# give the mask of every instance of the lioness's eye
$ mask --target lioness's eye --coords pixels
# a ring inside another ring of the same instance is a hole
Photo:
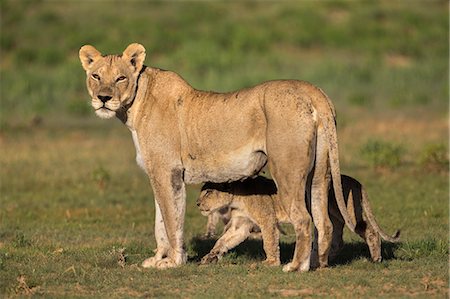
[[[121,76],[117,78],[116,81],[116,82],[120,82],[126,80],[126,77],[125,76]]]
[[[100,76],[96,74],[92,74],[92,78],[94,78],[96,80],[100,80]]]

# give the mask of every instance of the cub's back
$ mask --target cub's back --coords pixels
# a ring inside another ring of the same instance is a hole
[[[257,223],[269,219],[273,220],[276,216],[276,212],[274,206],[273,197],[277,191],[274,181],[261,176],[254,178],[250,178],[240,182],[235,182],[231,183],[231,192],[233,195],[233,205],[249,215],[247,216]]]

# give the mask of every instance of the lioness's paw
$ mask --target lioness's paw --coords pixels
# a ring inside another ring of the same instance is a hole
[[[294,266],[292,262],[290,263],[289,263],[284,266],[283,265],[282,271],[285,272],[292,272],[297,271],[298,267]]]
[[[201,236],[201,239],[207,239],[205,240],[212,239],[216,238],[216,234],[212,232],[208,232]]]
[[[282,271],[285,272],[295,272],[293,271],[305,272],[309,271],[310,268],[309,261],[305,263],[304,263],[301,265],[295,264],[292,262],[289,263],[284,266],[283,267]]]
[[[201,265],[204,265],[212,263],[217,263],[219,259],[219,256],[217,254],[209,253],[201,259]]]
[[[148,258],[142,262],[141,266],[144,268],[156,268],[157,266],[156,267],[157,262],[161,260],[162,259],[157,258],[158,257],[154,257],[156,256]]]
[[[181,265],[182,264],[177,263],[173,260],[171,258],[165,257],[167,258],[163,258],[163,259],[156,262],[156,268],[159,269],[163,269],[174,268]]]

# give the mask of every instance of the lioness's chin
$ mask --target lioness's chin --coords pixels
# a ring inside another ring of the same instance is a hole
[[[108,119],[114,117],[116,114],[116,112],[105,108],[100,108],[95,111],[96,115],[103,119]]]

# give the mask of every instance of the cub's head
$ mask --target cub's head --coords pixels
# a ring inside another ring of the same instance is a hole
[[[230,205],[232,201],[233,196],[230,192],[228,184],[224,184],[206,183],[202,188],[199,198],[197,200],[197,205],[201,211],[202,215],[206,216],[213,212],[221,209]]]
[[[87,77],[86,82],[88,91],[91,97],[91,104],[98,116],[102,118],[110,118],[116,115],[116,111],[131,102],[135,96],[137,80],[145,59],[145,49],[141,44],[134,43],[129,45],[121,55],[103,55],[92,46],[88,45],[81,47],[79,54],[82,66],[86,72]]]

